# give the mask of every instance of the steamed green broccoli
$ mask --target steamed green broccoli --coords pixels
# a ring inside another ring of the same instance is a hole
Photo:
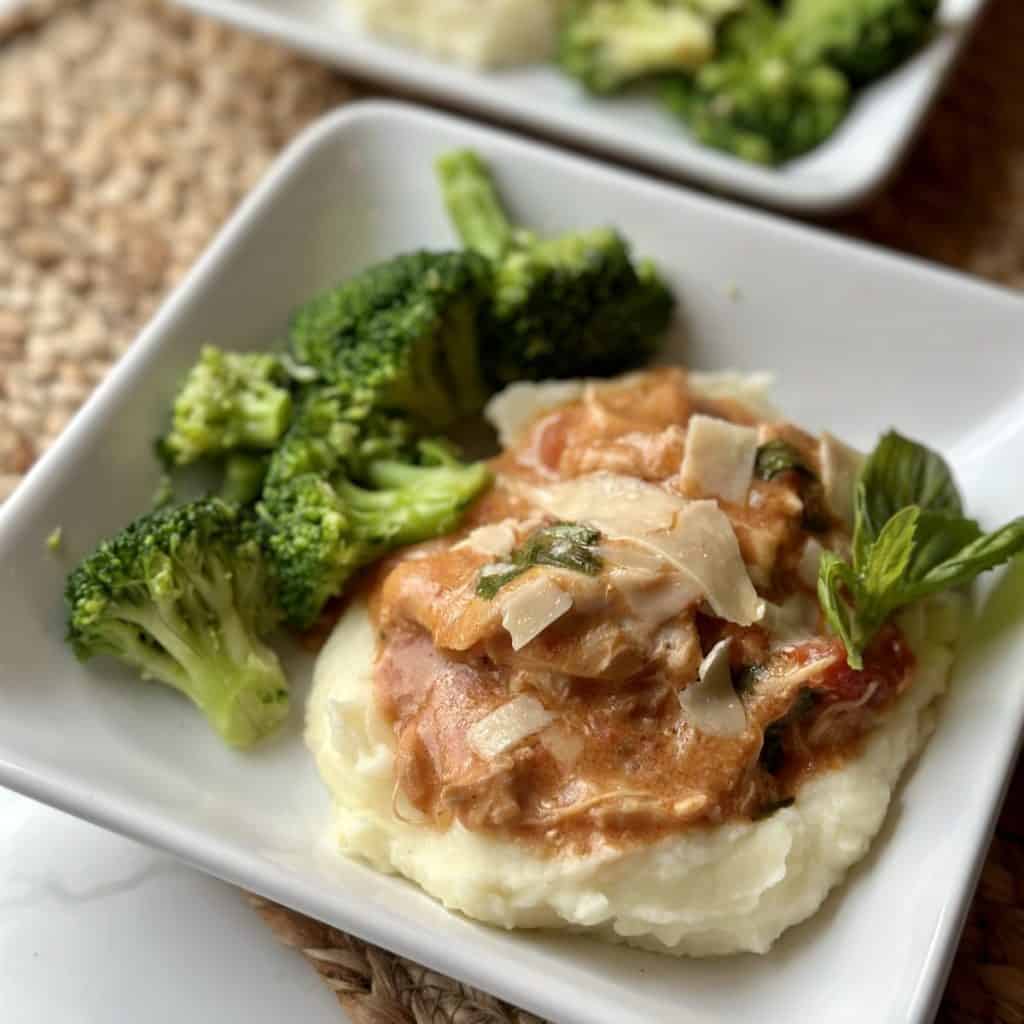
[[[695,69],[709,60],[714,53],[714,19],[681,0],[576,0],[566,15],[559,41],[559,61],[563,70],[583,83],[593,93],[611,93],[636,80],[666,71]]]
[[[787,0],[784,15],[784,28],[787,44],[797,59],[806,62],[823,61],[845,74],[854,86],[866,84],[899,66],[921,46],[934,26],[940,0]]]
[[[290,334],[291,355],[317,371],[323,381],[345,387],[348,401],[360,410],[385,412],[392,411],[414,418],[429,429],[443,429],[459,417],[479,412],[489,394],[481,376],[476,317],[488,291],[490,274],[487,262],[472,252],[419,252],[406,254],[372,268],[305,304],[294,316]]]
[[[829,137],[848,112],[851,91],[845,77],[818,57],[796,56],[788,46],[780,17],[766,4],[758,2],[730,21],[722,31],[719,55],[690,78],[679,76],[663,83],[663,97],[667,107],[686,121],[697,140],[754,162],[772,164],[788,160],[814,148]]]
[[[139,670],[144,678],[155,678],[183,692],[202,710],[218,733],[231,745],[245,748],[271,732],[288,714],[288,687],[279,660],[262,639],[276,626],[278,614],[272,598],[262,552],[247,522],[235,508],[213,498],[145,515],[91,553],[69,576],[66,591],[69,619],[68,639],[81,660],[100,654],[112,655]]]
[[[353,573],[394,548],[445,534],[456,527],[467,505],[490,483],[490,473],[483,463],[464,465],[440,443],[426,441],[419,443],[419,464],[386,460],[371,462],[367,468],[368,487],[361,487],[343,476],[331,479],[313,472],[297,476],[268,489],[259,507],[264,533],[264,544],[277,586],[278,600],[289,622],[299,628],[311,625],[328,599],[340,593]]]
[[[718,56],[691,76],[672,76],[662,88],[666,105],[687,122],[698,140],[752,161],[773,164],[801,155],[827,139],[847,114],[852,90],[893,69],[923,43],[934,22],[939,0],[784,0],[779,10],[761,0],[747,0],[747,7],[726,22],[719,36]]]
[[[271,457],[266,484],[271,487],[308,473],[331,476],[342,473],[358,480],[365,479],[367,465],[373,460],[405,458],[412,454],[419,429],[415,422],[398,414],[382,413],[362,399],[353,399],[351,385],[340,383],[308,389],[299,406],[290,429]]]
[[[675,302],[650,263],[632,264],[626,242],[613,230],[600,228],[546,240],[509,223],[488,170],[477,154],[467,150],[448,153],[438,161],[438,171],[450,216],[465,245],[488,257],[494,264],[493,293],[483,317],[482,359],[486,376],[494,388],[516,380],[612,374],[644,361],[653,351],[670,320]]]
[[[249,505],[260,496],[268,469],[269,457],[265,455],[257,455],[241,452],[237,452],[228,456],[223,465],[223,481],[218,495],[224,502],[239,506]]]
[[[189,373],[173,405],[172,425],[160,446],[168,461],[181,467],[204,457],[220,457],[236,450],[266,450],[274,447],[286,430],[291,416],[292,400],[286,373],[277,358],[267,354],[227,352],[208,345]]]

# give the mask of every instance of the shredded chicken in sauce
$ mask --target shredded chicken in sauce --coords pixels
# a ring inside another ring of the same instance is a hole
[[[456,820],[467,828],[513,836],[551,851],[643,842],[689,828],[763,816],[789,801],[807,776],[844,758],[912,678],[913,657],[897,627],[886,626],[867,653],[863,672],[848,669],[842,645],[824,629],[808,564],[825,548],[843,552],[850,540],[840,511],[830,509],[821,487],[820,441],[788,423],[764,422],[736,401],[699,398],[683,371],[666,368],[587,388],[581,399],[541,414],[493,464],[496,481],[456,535],[406,550],[380,568],[371,582],[373,619],[379,635],[374,694],[398,741],[396,811],[443,829]],[[611,484],[635,481],[639,520],[659,495],[684,510],[714,500],[725,517],[761,615],[747,624],[717,616],[700,584],[702,567],[680,568],[641,538],[608,528],[612,510],[593,508],[601,570],[589,573],[542,563],[521,571],[489,598],[477,592],[482,570],[499,565],[540,528],[559,522],[544,494],[598,473]],[[750,480],[743,502],[703,495],[681,471],[691,417],[698,414],[756,430],[758,446],[780,440],[799,456],[801,467]],[[708,654],[727,640],[725,688],[739,727],[717,728]],[[517,701],[500,719],[488,717]]]

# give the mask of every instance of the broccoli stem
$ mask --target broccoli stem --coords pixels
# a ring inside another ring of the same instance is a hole
[[[258,498],[261,492],[268,465],[268,459],[264,457],[238,453],[228,456],[224,468],[224,478],[220,494],[223,501],[242,506],[247,505]]]
[[[371,464],[368,474],[373,485],[382,490],[367,490],[345,482],[338,486],[337,491],[345,497],[358,533],[370,543],[394,546],[416,543],[449,532],[458,525],[466,507],[486,486],[490,479],[490,472],[484,464],[419,466],[383,461]]]
[[[125,623],[123,656],[148,677],[154,678],[180,691],[199,707],[228,745],[246,749],[268,733],[268,719],[281,720],[288,712],[288,696],[278,659],[270,648],[249,634],[234,606],[230,584],[214,585],[193,575],[192,581],[201,587],[202,597],[214,610],[219,624],[216,630],[197,628],[200,623],[185,621],[170,597],[151,607],[123,606],[115,613]],[[169,654],[140,641],[135,626],[147,631]],[[194,607],[189,619],[200,614],[200,608]]]
[[[445,203],[452,221],[465,246],[496,262],[508,251],[515,239],[515,231],[507,217],[498,195],[490,172],[479,156],[472,150],[457,150],[444,155],[436,162]]]

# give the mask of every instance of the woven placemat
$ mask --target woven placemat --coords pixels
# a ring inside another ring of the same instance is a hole
[[[270,44],[153,0],[33,0],[13,14],[0,17],[0,500],[11,492],[33,461],[51,442],[284,143],[316,115],[354,95],[355,88],[330,71]],[[1021,0],[995,0],[899,176],[867,209],[832,224],[841,230],[1016,287],[1024,287],[1024,8]],[[282,942],[303,952],[357,1024],[525,1024],[537,1019],[449,979],[266,901],[252,901]],[[949,1024],[1024,1023],[1024,779],[1024,777],[1019,771],[993,842],[938,1019]]]

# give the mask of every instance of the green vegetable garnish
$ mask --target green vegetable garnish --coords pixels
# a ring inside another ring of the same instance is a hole
[[[782,440],[773,440],[762,445],[757,449],[754,472],[757,478],[765,481],[769,481],[781,474],[791,470],[813,478],[814,474],[795,447]]]
[[[46,547],[52,552],[56,553],[61,549],[62,543],[62,526],[57,526],[46,539]]]
[[[575,523],[559,523],[537,530],[504,561],[490,564],[481,570],[476,587],[477,596],[491,600],[504,585],[536,566],[544,565],[592,575],[599,573],[603,563],[595,548],[602,535],[596,529]]]
[[[852,563],[847,563],[831,552],[823,553],[817,589],[825,617],[846,647],[848,664],[855,669],[863,668],[863,650],[894,611],[922,598],[972,581],[976,576],[1009,560],[1024,549],[1024,516],[985,536],[976,522],[962,515],[962,501],[948,466],[939,454],[892,431],[884,436],[864,466],[857,485]]]

